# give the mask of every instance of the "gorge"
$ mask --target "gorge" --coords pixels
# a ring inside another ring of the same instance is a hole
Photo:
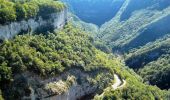
[[[170,48],[170,35],[169,37],[170,29],[169,25],[170,17],[170,0],[0,0],[0,84],[0,100],[83,100],[164,100],[169,100],[170,94],[169,87],[170,89]]]
[[[169,58],[167,58],[169,55],[169,41],[168,43],[170,30],[169,24],[170,18],[170,2],[167,0],[152,0],[148,1],[144,0],[106,0],[107,4],[101,3],[104,5],[113,4],[111,3],[117,4],[111,7],[115,9],[112,13],[112,15],[114,11],[114,15],[108,22],[107,18],[99,28],[97,34],[93,35],[97,44],[96,43],[96,47],[103,51],[111,51],[115,54],[122,56],[125,60],[126,65],[134,69],[137,73],[142,75],[147,83],[151,83],[152,85],[156,85],[163,89],[169,89],[169,62],[168,64]],[[81,0],[77,1],[71,0],[66,0],[66,2],[73,6],[74,13],[85,21],[89,19],[87,16],[82,18],[83,14],[82,13],[91,16],[95,15],[100,18],[102,16],[97,16],[97,14],[90,14],[84,13],[91,7],[97,7],[96,12],[100,11],[101,13],[105,15],[101,8],[104,6],[98,6],[94,5],[104,1],[91,0],[85,1],[87,0]],[[82,6],[86,6],[86,8],[82,8],[78,6],[80,4]],[[155,68],[154,62],[158,64],[157,68]],[[151,70],[147,68],[153,68],[157,70]],[[74,7],[78,7],[74,11]],[[92,21],[91,21],[91,23],[97,23]],[[166,67],[168,70],[164,71]],[[105,48],[111,48],[109,50]],[[158,80],[160,82],[154,82]],[[166,83],[166,86],[162,85]],[[109,7],[104,7],[108,9]],[[162,62],[163,58],[165,60]],[[157,69],[162,69],[158,71]],[[116,2],[120,3],[119,5]]]

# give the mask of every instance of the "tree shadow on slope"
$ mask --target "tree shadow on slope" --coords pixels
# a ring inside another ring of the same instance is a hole
[[[120,9],[122,6],[124,2],[124,0],[102,0],[104,1],[100,0],[76,0],[78,1],[70,0],[62,0],[65,1],[70,5],[70,9],[72,9],[75,14],[82,20],[89,23],[93,23],[99,26],[100,26],[107,21],[108,21],[114,17]]]
[[[162,10],[166,8],[170,5],[170,1],[168,0],[131,0],[129,3],[129,4],[126,9],[121,16],[120,20],[123,21],[125,21],[129,19],[134,11],[140,10],[143,9],[158,10]]]
[[[163,20],[160,20],[157,22],[150,25],[147,29],[141,30],[142,34],[141,32],[139,36],[138,36],[129,43],[123,47],[125,50],[126,51],[128,51],[132,48],[137,48],[141,46],[143,46],[150,42],[152,42],[156,40],[161,38],[167,34],[169,34],[170,32],[170,22],[169,24],[170,20],[170,16],[166,16],[168,17],[161,19]]]

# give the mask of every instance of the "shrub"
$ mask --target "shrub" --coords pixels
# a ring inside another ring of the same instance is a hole
[[[28,3],[24,4],[24,7],[26,11],[26,16],[27,14],[26,18],[30,18],[36,16],[37,16],[39,10],[39,6],[36,4],[29,2],[31,3]]]
[[[0,77],[0,83],[3,84],[7,84],[7,82],[9,82],[12,78],[12,72],[11,68],[7,67],[7,63],[2,63],[0,66],[0,74],[1,72]]]
[[[5,24],[7,22],[11,22],[16,20],[16,14],[15,10],[11,7],[8,7],[0,9],[0,22],[1,24]]]
[[[15,6],[17,18],[17,20],[22,20],[20,19],[26,18],[27,14],[25,9],[22,4],[18,3],[15,5]]]

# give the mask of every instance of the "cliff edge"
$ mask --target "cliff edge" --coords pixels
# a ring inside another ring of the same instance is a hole
[[[24,20],[16,22],[11,22],[10,24],[4,25],[0,25],[0,38],[1,40],[13,38],[14,36],[18,34],[22,34],[26,32],[32,33],[33,32],[46,32],[50,30],[56,29],[56,28],[58,29],[63,27],[67,21],[67,10],[66,8],[61,11],[56,13],[53,13],[48,16],[48,19],[45,19],[40,16],[36,18],[31,18],[27,20]]]

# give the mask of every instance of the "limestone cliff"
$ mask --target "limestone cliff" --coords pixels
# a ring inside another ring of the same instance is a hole
[[[21,100],[25,100],[29,99],[34,100],[38,99],[43,100],[74,100],[86,98],[84,96],[88,95],[89,97],[95,95],[96,92],[101,90],[106,87],[111,80],[113,80],[113,76],[112,76],[108,74],[104,74],[104,73],[108,73],[108,70],[97,70],[94,72],[93,73],[89,72],[85,72],[79,69],[71,69],[67,71],[60,75],[55,77],[45,78],[45,79],[38,76],[32,73],[28,72],[22,73],[24,74],[19,74],[15,76],[15,84],[12,86],[15,87],[21,87],[19,86],[25,87],[26,90],[30,92],[26,93],[25,94],[25,90],[22,88],[17,88],[22,94],[21,98],[23,99]],[[95,77],[98,77],[99,79],[100,80],[96,81]],[[102,75],[100,77],[100,79],[98,75]],[[106,78],[101,78],[104,77]]]
[[[56,28],[59,29],[57,28],[62,28],[65,24],[67,20],[67,9],[64,10],[60,12],[56,13],[54,13],[49,15],[48,18],[45,19],[40,16],[36,18],[32,18],[27,20],[23,20],[18,22],[11,22],[10,24],[4,25],[0,25],[0,40],[9,39],[14,37],[15,35],[24,33],[25,32],[31,32],[29,33],[36,32],[42,32],[51,30]]]

